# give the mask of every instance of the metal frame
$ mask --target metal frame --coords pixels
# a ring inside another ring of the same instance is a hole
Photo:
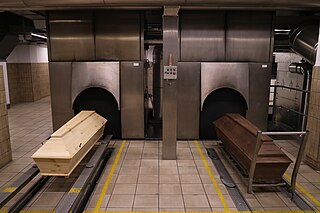
[[[33,165],[15,181],[10,185],[3,191],[0,194],[0,208],[1,208],[11,199],[26,185],[39,173],[39,170],[37,166],[35,165]]]
[[[251,163],[247,189],[248,193],[252,194],[253,192],[253,186],[264,187],[276,186],[280,186],[284,184],[282,183],[277,183],[279,184],[271,183],[272,184],[265,183],[261,184],[257,183],[253,183],[254,181],[253,177],[254,175],[257,160],[259,151],[263,143],[261,139],[262,135],[275,136],[281,136],[279,135],[286,136],[298,136],[302,138],[302,142],[300,146],[299,150],[295,163],[291,178],[291,182],[290,184],[285,181],[286,185],[288,185],[291,193],[292,197],[293,198],[295,194],[296,180],[301,161],[302,161],[303,154],[305,149],[307,140],[309,135],[309,130],[302,132],[266,132],[258,131],[257,134],[257,138],[253,157]]]
[[[71,190],[64,196],[55,209],[56,212],[83,212],[86,205],[100,177],[102,172],[112,153],[113,149],[107,148],[113,135],[108,135],[98,142],[102,142],[99,144],[97,149],[86,166],[81,173],[77,178],[76,182],[72,185]]]
[[[222,143],[218,143],[221,151],[221,153],[237,173],[241,179],[244,183],[247,183],[248,178],[247,177],[243,172],[244,171],[242,167],[238,164],[238,162],[229,155],[226,150],[223,149],[223,145]],[[312,211],[314,210],[313,207],[311,207],[309,203],[304,200],[299,194],[296,194],[296,196],[292,197],[292,201],[302,210],[308,210]],[[276,186],[281,186],[283,187],[279,187],[279,190],[289,196],[290,196],[290,192],[285,188],[284,187],[288,185],[286,182],[282,182],[285,184],[279,184]],[[273,185],[271,184],[267,185],[271,187]]]

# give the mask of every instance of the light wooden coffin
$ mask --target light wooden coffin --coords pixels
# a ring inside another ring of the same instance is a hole
[[[49,176],[69,176],[75,168],[91,149],[96,142],[100,139],[103,134],[104,128],[107,120],[93,111],[82,111],[74,117],[54,133],[52,134],[50,139],[38,150],[34,153],[32,157],[36,163],[42,175]]]

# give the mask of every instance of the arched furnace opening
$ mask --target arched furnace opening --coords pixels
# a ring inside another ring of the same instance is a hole
[[[246,117],[246,112],[248,108],[246,101],[242,95],[237,91],[233,89],[229,88],[222,88],[211,92],[206,98],[203,105],[203,109],[200,114],[200,139],[217,139],[216,133],[214,129],[213,122],[219,118],[227,113],[238,113],[245,117]]]
[[[86,89],[79,94],[76,98],[73,104],[73,109],[75,114],[77,114],[83,110],[95,110],[99,114],[108,120],[103,134],[112,134],[113,138],[117,139],[121,138],[121,117],[117,102],[113,95],[108,91],[104,89],[97,87],[92,87],[87,89]]]

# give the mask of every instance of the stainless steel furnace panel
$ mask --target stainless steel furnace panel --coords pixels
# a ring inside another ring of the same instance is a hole
[[[143,36],[141,33],[140,22],[141,24],[140,12],[136,11],[107,11],[97,11],[95,14],[95,31],[96,53],[96,60],[113,60],[130,61],[141,60],[141,40]]]
[[[181,61],[225,61],[225,12],[221,11],[181,11],[180,14],[181,43]]]
[[[249,63],[201,63],[201,111],[206,98],[210,93],[218,89],[223,88],[230,88],[235,90],[239,92],[243,96],[247,103],[248,108],[249,106]]]
[[[254,11],[233,11],[227,13],[226,45],[226,60],[229,61],[262,62],[270,62],[271,58],[271,54],[272,22],[272,12]]]
[[[200,62],[178,62],[178,73],[179,71],[177,82],[178,106],[177,117],[177,139],[198,139],[199,137],[200,97]]]
[[[122,138],[144,138],[144,97],[143,74],[143,61],[137,61],[135,62],[121,62],[121,112]]]
[[[269,103],[269,98],[270,84],[272,64],[270,63],[262,64],[264,63],[249,63],[250,77],[250,98],[249,109],[247,113],[247,118],[259,128],[263,131],[267,130],[268,111]]]
[[[71,62],[50,62],[49,65],[50,84],[51,94],[51,105],[52,109],[53,127],[54,131],[58,129],[70,119],[75,115],[72,109],[71,96]]]
[[[49,42],[50,46],[50,53],[49,55],[50,61],[72,61],[91,60],[95,60],[94,45],[94,38],[92,18],[92,12],[88,11],[55,11],[53,12],[49,12],[48,16],[49,20],[49,34],[50,38]]]
[[[77,96],[83,91],[88,88],[93,87],[99,87],[105,89],[111,93],[115,98],[118,104],[118,108],[120,109],[120,71],[119,62],[73,62],[72,65],[72,88],[71,99],[73,104]]]

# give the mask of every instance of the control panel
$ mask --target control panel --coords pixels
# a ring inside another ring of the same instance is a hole
[[[164,79],[177,79],[177,66],[164,66]]]

